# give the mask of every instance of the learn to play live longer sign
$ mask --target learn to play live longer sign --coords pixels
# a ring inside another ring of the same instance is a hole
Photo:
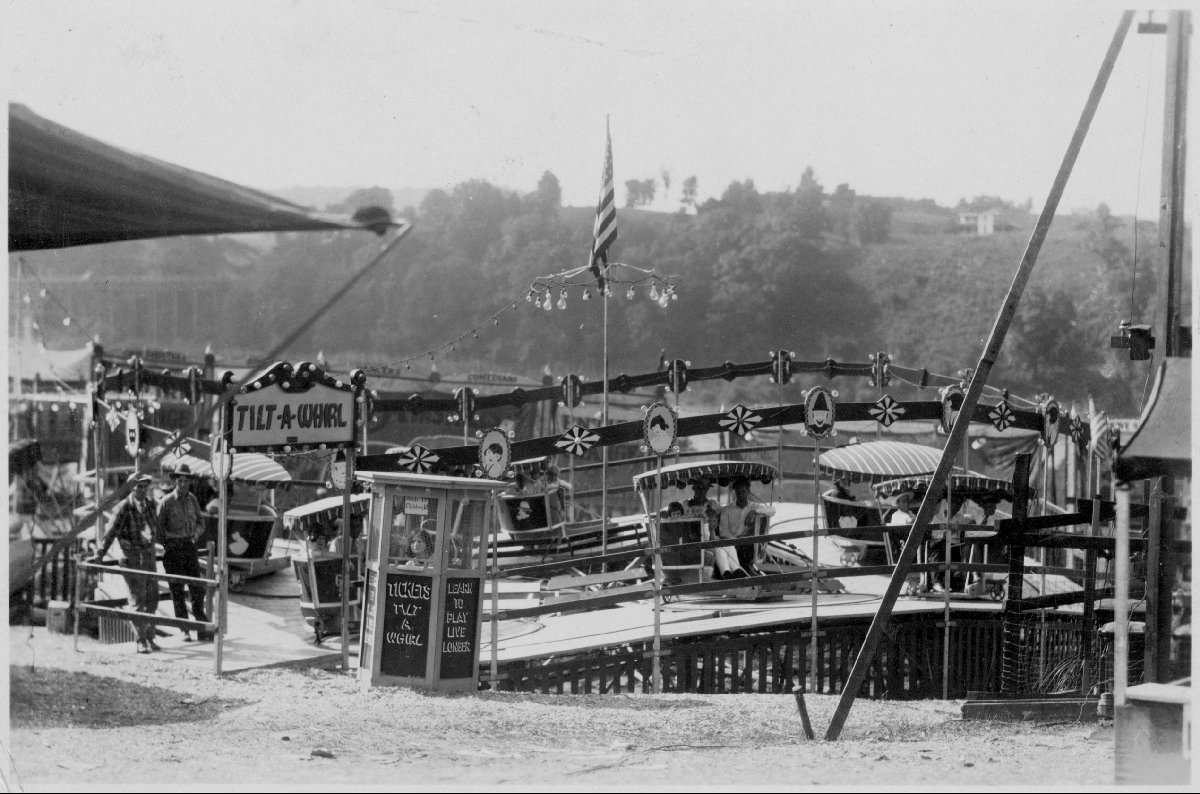
[[[476,647],[479,607],[479,579],[474,577],[447,577],[445,584],[445,595],[444,620],[440,653],[439,678],[448,679],[473,678],[476,674]]]
[[[383,601],[383,626],[380,662],[380,673],[389,676],[421,678],[426,676],[433,580],[428,577],[388,573],[386,579],[386,592]]]

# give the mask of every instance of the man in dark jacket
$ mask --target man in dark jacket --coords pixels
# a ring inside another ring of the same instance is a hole
[[[98,548],[94,561],[102,560],[114,540],[119,543],[124,557],[122,567],[152,572],[156,571],[155,544],[159,531],[155,508],[149,496],[149,489],[152,479],[149,475],[135,475],[129,476],[134,488],[129,496],[121,502]],[[158,602],[158,581],[156,577],[133,574],[123,574],[130,593],[131,606],[139,613],[152,614],[156,613]],[[154,640],[156,632],[154,624],[148,621],[131,621],[137,638],[137,653],[145,653],[161,650]]]
[[[163,564],[165,573],[199,578],[201,574],[197,560],[196,541],[203,533],[203,514],[196,496],[190,492],[192,473],[188,464],[180,464],[170,473],[176,487],[165,495],[159,504],[158,515],[164,552]],[[208,622],[205,613],[205,587],[198,583],[187,583],[186,588],[190,593],[193,618],[197,621]],[[169,581],[175,616],[184,620],[188,617],[184,582]],[[207,632],[200,630],[197,637],[202,641],[209,638]],[[185,631],[182,638],[186,643],[191,641],[190,632]]]

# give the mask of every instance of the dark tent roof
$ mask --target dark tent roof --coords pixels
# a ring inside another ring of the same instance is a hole
[[[381,234],[391,220],[380,208],[363,208],[354,220],[316,213],[281,199],[227,181],[105,144],[41,117],[23,105],[9,103],[9,251],[23,251],[169,236],[282,231],[312,231],[367,227]]]
[[[1164,360],[1160,365],[1151,395],[1143,410],[1138,429],[1120,452],[1114,464],[1114,471],[1119,480],[1130,481],[1165,475],[1191,477],[1191,375],[1190,358],[1171,357]]]

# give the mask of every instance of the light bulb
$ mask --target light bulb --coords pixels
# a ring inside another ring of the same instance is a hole
[[[559,310],[565,310],[567,305],[566,300],[566,293],[565,289],[560,292],[560,295],[556,305]]]
[[[658,305],[662,308],[666,308],[669,304],[669,299],[668,295],[664,292],[658,299]]]
[[[545,293],[545,298],[543,306],[544,310],[550,311],[552,307],[552,301],[549,292]]]
[[[653,284],[649,293],[649,298],[652,300],[657,300],[659,296],[656,283],[654,286]]]
[[[586,289],[583,290],[582,299],[585,301],[590,300],[591,295],[590,290]]]
[[[534,293],[531,289],[526,295],[525,297],[527,302],[532,302],[534,297]]]
[[[631,284],[627,291],[626,295],[627,299],[633,300],[635,296],[635,292],[634,288]]]

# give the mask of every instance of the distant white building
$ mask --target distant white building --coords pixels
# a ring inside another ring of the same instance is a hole
[[[1006,231],[1014,228],[1012,224],[1005,220],[1003,213],[995,209],[982,211],[959,211],[958,216],[958,226],[960,230],[982,236],[992,235],[997,231]]]

